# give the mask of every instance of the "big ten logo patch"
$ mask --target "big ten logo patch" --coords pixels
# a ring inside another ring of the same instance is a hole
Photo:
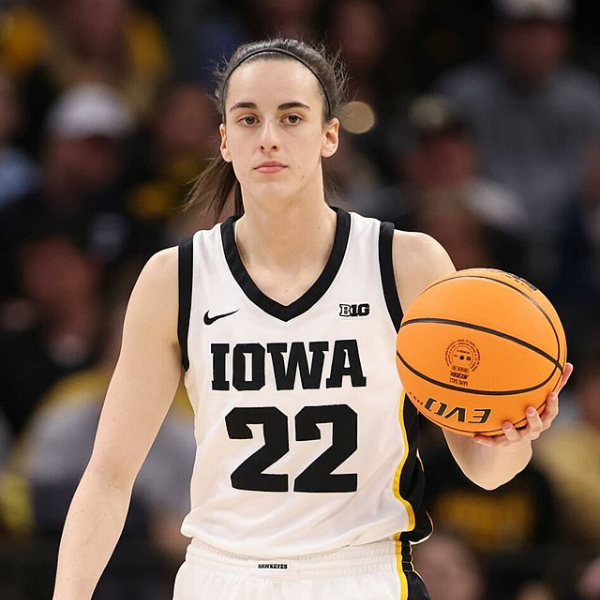
[[[368,303],[354,304],[344,304],[340,303],[340,309],[339,316],[344,317],[363,317],[369,315],[370,311],[370,306]]]

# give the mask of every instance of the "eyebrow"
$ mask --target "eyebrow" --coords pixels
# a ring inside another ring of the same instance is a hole
[[[307,110],[311,110],[309,106],[305,104],[298,101],[291,101],[279,105],[278,108],[279,111],[286,110],[293,108],[302,108]],[[230,107],[230,112],[231,112],[237,109],[243,108],[256,109],[257,107],[256,103],[252,102],[239,102]]]

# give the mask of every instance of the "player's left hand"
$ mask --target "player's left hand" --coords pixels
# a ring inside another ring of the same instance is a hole
[[[546,401],[546,407],[540,415],[534,407],[530,406],[526,410],[527,425],[518,429],[514,427],[512,423],[506,421],[503,425],[503,434],[496,436],[475,435],[473,439],[479,444],[489,446],[506,446],[525,441],[532,441],[538,438],[542,432],[548,429],[558,414],[559,410],[559,394],[567,382],[573,371],[573,365],[570,363],[566,363],[563,371],[563,375],[558,387],[555,391],[549,392]]]

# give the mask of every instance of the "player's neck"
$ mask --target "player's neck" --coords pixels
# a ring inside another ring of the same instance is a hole
[[[236,228],[236,242],[243,261],[249,271],[254,268],[268,269],[274,272],[289,273],[299,272],[308,269],[321,269],[327,261],[334,241],[337,221],[336,214],[324,202],[314,203],[290,203],[282,210],[276,210],[251,207],[238,222]]]

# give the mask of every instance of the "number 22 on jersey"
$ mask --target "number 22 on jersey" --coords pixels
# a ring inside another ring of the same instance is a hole
[[[294,450],[298,442],[321,439],[321,433],[318,424],[332,423],[332,444],[301,473],[293,481],[293,492],[319,493],[334,492],[355,492],[359,483],[357,474],[336,474],[332,472],[357,450],[357,413],[350,407],[344,404],[305,406],[294,416],[296,437],[290,450],[288,418],[281,410],[274,406],[260,407],[237,407],[231,410],[225,419],[229,437],[233,440],[251,439],[253,435],[249,425],[262,425],[265,444],[237,467],[231,475],[232,486],[237,489],[267,492],[289,492],[289,476],[285,474],[268,474],[263,472],[289,452]]]

